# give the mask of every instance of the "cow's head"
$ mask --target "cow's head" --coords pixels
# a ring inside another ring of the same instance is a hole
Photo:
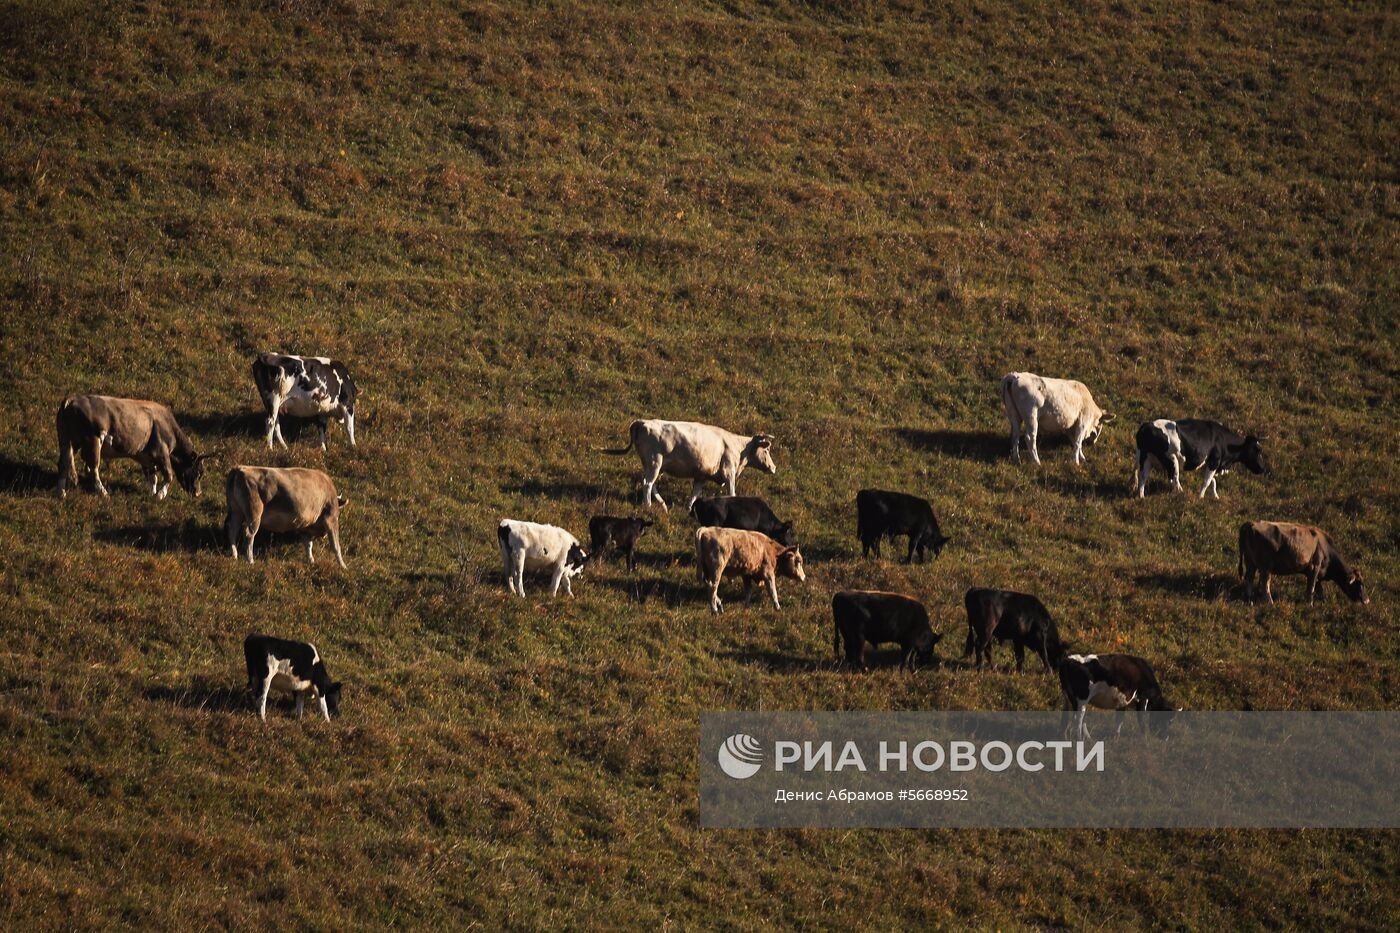
[[[328,712],[333,716],[338,716],[340,711],[339,707],[343,684],[340,682],[333,682],[324,691],[323,695],[326,702]]]
[[[1256,474],[1262,474],[1266,472],[1266,468],[1260,442],[1256,436],[1249,435],[1244,438],[1240,455],[1240,462],[1244,464],[1247,469]]]
[[[636,536],[639,538],[644,535],[647,529],[655,524],[653,520],[641,519],[633,519],[636,529]]]
[[[944,637],[940,634],[930,632],[929,638],[925,644],[920,644],[917,649],[916,658],[918,663],[922,665],[930,665],[936,662],[935,651],[934,651],[936,644]]]
[[[940,534],[934,536],[929,542],[929,547],[933,550],[936,559],[941,553],[941,551],[950,539],[949,537]]]
[[[1159,737],[1164,739],[1169,738],[1170,729],[1177,714],[1183,711],[1183,707],[1175,707],[1164,697],[1158,697],[1147,702],[1148,720],[1149,728]]]
[[[778,575],[792,578],[802,582],[806,579],[802,556],[797,546],[789,546],[778,554],[776,567]]]
[[[795,543],[795,534],[793,530],[793,523],[790,521],[781,523],[775,528],[775,533],[771,536],[781,544],[792,547]]]
[[[773,440],[772,436],[767,434],[759,434],[753,436],[744,451],[744,459],[763,472],[770,474],[776,474],[776,467],[771,457],[770,451]]]
[[[582,573],[590,555],[577,543],[570,546],[565,562],[565,571],[571,577]]]
[[[172,455],[171,464],[175,471],[177,480],[187,493],[196,498],[202,496],[202,481],[205,471],[204,461],[216,456],[220,451],[214,451],[206,454],[192,454],[185,456],[181,456],[177,453]]]
[[[1359,572],[1354,572],[1344,581],[1339,584],[1347,596],[1354,602],[1364,604],[1369,603],[1369,598],[1366,594],[1363,580]]]
[[[1106,413],[1099,410],[1098,415],[1087,436],[1087,442],[1091,445],[1095,444],[1098,439],[1107,425],[1116,419],[1116,415],[1112,413]]]

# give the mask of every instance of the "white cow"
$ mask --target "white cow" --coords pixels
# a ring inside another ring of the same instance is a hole
[[[739,435],[715,426],[692,422],[656,420],[637,420],[630,425],[628,446],[618,449],[605,449],[605,454],[622,455],[635,447],[643,467],[644,503],[649,506],[654,498],[665,510],[670,509],[654,487],[661,473],[692,480],[692,492],[688,508],[699,498],[707,481],[727,487],[728,495],[735,496],[737,477],[749,463],[769,475],[777,473],[770,454],[773,437],[767,434]]]
[[[572,597],[571,578],[582,573],[589,556],[573,535],[561,528],[551,525],[505,519],[498,524],[498,537],[503,563],[503,569],[511,593],[524,597],[524,574],[526,570],[534,571],[547,569],[552,572],[551,595],[556,595],[562,580],[568,596]]]
[[[1023,433],[1027,440],[1030,453],[1035,463],[1039,464],[1037,438],[1042,425],[1050,432],[1069,432],[1074,449],[1074,463],[1084,463],[1083,446],[1086,440],[1091,444],[1097,440],[1104,426],[1114,420],[1114,415],[1104,413],[1095,402],[1088,388],[1078,381],[1042,377],[1029,373],[1020,372],[1007,374],[1001,382],[1001,394],[1010,424],[1013,460],[1020,463],[1020,440]]]

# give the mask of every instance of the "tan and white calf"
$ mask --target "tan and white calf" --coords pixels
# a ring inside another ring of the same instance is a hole
[[[349,501],[339,496],[329,475],[319,470],[300,468],[271,468],[239,465],[232,468],[227,475],[225,485],[227,504],[226,531],[232,556],[237,559],[239,542],[243,542],[247,561],[253,563],[253,540],[260,530],[297,534],[304,539],[308,561],[315,562],[313,547],[315,538],[327,535],[339,566],[345,567],[339,540],[339,513]]]
[[[802,556],[797,546],[786,546],[759,532],[717,527],[701,527],[695,534],[698,570],[701,578],[711,589],[711,608],[716,614],[724,610],[718,594],[721,581],[726,576],[743,578],[746,599],[751,598],[753,583],[757,581],[765,584],[776,609],[781,609],[775,580],[779,575],[805,582],[805,573]]]
[[[775,474],[776,468],[770,454],[773,438],[768,434],[739,435],[714,426],[692,422],[653,420],[637,420],[630,425],[628,446],[617,449],[605,449],[605,454],[622,455],[635,448],[643,468],[644,504],[650,505],[654,499],[667,511],[668,505],[654,489],[661,473],[692,481],[692,495],[687,504],[688,510],[700,496],[707,481],[723,485],[730,496],[735,495],[737,478],[750,463],[764,473]]]
[[[1104,426],[1115,418],[1101,410],[1084,384],[1078,381],[1042,377],[1031,373],[1017,372],[1006,375],[1001,382],[1001,395],[1010,424],[1013,461],[1020,463],[1020,441],[1024,434],[1032,459],[1039,465],[1037,439],[1041,429],[1056,433],[1068,433],[1073,444],[1074,462],[1081,465],[1084,461],[1083,447],[1086,440],[1091,444],[1097,440]]]
[[[97,492],[106,497],[108,492],[101,479],[100,468],[103,458],[127,458],[139,462],[154,495],[163,500],[167,496],[172,480],[176,480],[193,497],[201,496],[204,461],[215,454],[200,454],[177,423],[172,410],[159,402],[95,395],[78,395],[65,398],[57,411],[56,422],[59,451],[57,491],[61,499],[78,480],[73,454],[76,447],[87,466]]]

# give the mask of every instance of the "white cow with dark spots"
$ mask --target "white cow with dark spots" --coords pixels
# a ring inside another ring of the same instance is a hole
[[[524,575],[526,571],[548,570],[551,574],[550,593],[556,596],[561,583],[572,598],[571,578],[582,573],[589,556],[574,536],[565,530],[556,526],[508,519],[499,522],[497,535],[503,563],[503,570],[510,592],[524,597]]]
[[[295,695],[297,719],[303,718],[305,699],[310,698],[317,701],[328,723],[333,715],[338,715],[342,683],[331,681],[325,666],[314,645],[258,634],[251,634],[245,639],[244,648],[249,690],[253,694],[260,719],[266,720],[266,702],[271,689]]]
[[[324,357],[310,357],[273,353],[262,353],[252,363],[252,373],[267,414],[266,437],[269,448],[273,447],[274,439],[285,447],[279,417],[284,416],[316,420],[321,449],[327,449],[326,431],[330,418],[343,421],[350,446],[355,446],[355,408],[358,391],[343,363]]]

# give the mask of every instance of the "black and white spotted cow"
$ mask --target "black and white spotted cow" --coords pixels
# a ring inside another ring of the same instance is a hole
[[[322,450],[326,449],[326,431],[329,420],[334,418],[343,422],[350,445],[355,446],[354,426],[357,389],[345,365],[339,361],[321,357],[306,357],[268,352],[261,354],[252,363],[253,377],[267,414],[266,437],[270,449],[274,440],[287,447],[281,431],[279,418],[283,416],[314,420],[318,427]]]
[[[342,684],[331,681],[325,666],[314,645],[260,634],[251,634],[245,639],[244,648],[249,690],[254,697],[260,719],[264,721],[268,694],[272,688],[296,696],[296,714],[299,719],[303,716],[305,699],[310,698],[318,701],[322,712],[329,723],[332,715],[338,715]]]
[[[1192,470],[1206,469],[1207,476],[1199,494],[1203,498],[1208,490],[1218,499],[1217,477],[1228,472],[1233,465],[1241,463],[1254,474],[1264,474],[1265,466],[1259,439],[1252,435],[1241,435],[1214,421],[1195,419],[1158,419],[1140,425],[1136,437],[1137,492],[1139,497],[1144,497],[1150,468],[1154,461],[1166,471],[1175,490],[1181,491],[1180,473],[1183,465]]]
[[[1088,707],[1114,711],[1117,731],[1121,732],[1124,712],[1130,708],[1140,713],[1166,713],[1170,715],[1156,717],[1155,726],[1164,733],[1176,710],[1164,697],[1149,663],[1142,658],[1123,654],[1088,655],[1068,654],[1062,658],[1058,666],[1058,673],[1065,705],[1061,724],[1068,730],[1069,716],[1076,715],[1075,729],[1079,741],[1088,741],[1089,733],[1084,721]],[[1149,726],[1149,717],[1139,716],[1140,731],[1146,733]]]

